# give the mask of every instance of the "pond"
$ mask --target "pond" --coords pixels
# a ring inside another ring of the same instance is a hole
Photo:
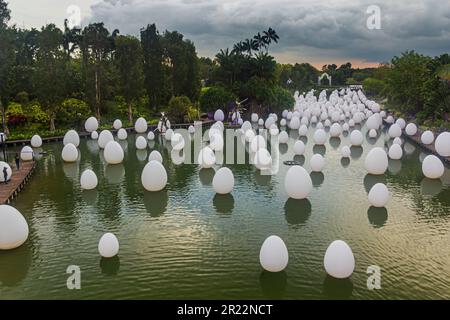
[[[312,174],[314,189],[306,201],[289,200],[284,188],[284,178],[289,166],[281,164],[276,175],[264,176],[251,164],[228,165],[235,175],[235,188],[230,196],[216,196],[212,187],[213,169],[206,170],[192,164],[175,165],[171,162],[167,142],[160,141],[150,142],[147,151],[135,150],[135,135],[129,135],[128,140],[121,143],[125,150],[124,164],[111,166],[104,163],[96,141],[82,138],[80,146],[81,160],[74,164],[65,164],[61,159],[62,142],[42,146],[43,154],[32,179],[12,204],[25,216],[30,228],[29,240],[19,249],[0,252],[0,299],[302,299],[450,299],[450,170],[438,181],[424,179],[421,169],[422,151],[407,141],[404,146],[404,158],[400,161],[390,161],[388,171],[381,177],[368,176],[363,165],[365,156],[373,146],[386,147],[392,143],[384,132],[375,140],[366,138],[362,148],[353,149],[350,161],[341,160],[339,147],[349,144],[349,136],[328,140],[324,148],[314,147],[312,141],[314,129],[309,129],[305,156],[294,158],[291,139],[288,146],[280,147],[280,162],[296,159],[310,172],[309,160],[314,153],[324,153],[326,166],[322,173]],[[346,241],[353,250],[356,263],[355,271],[350,279],[337,281],[327,276],[323,266],[323,258],[328,245],[337,238]],[[278,235],[284,240],[289,252],[289,264],[282,273],[264,273],[259,262],[259,251],[264,240],[271,235]],[[141,185],[141,173],[149,154],[154,148],[162,152],[169,182],[163,192],[147,193]],[[367,198],[368,190],[377,182],[386,182],[392,197],[385,210],[371,208]],[[102,259],[98,252],[98,241],[104,232],[113,232],[120,241],[120,253],[115,259]],[[95,191],[81,191],[79,180],[81,173],[90,167],[98,176],[99,184]],[[81,274],[81,290],[68,290],[66,283],[69,276],[66,271],[70,265],[80,266]],[[381,267],[381,290],[367,289],[367,268],[373,265]],[[365,137],[368,130],[363,126],[362,131]],[[299,136],[291,132],[294,139]]]

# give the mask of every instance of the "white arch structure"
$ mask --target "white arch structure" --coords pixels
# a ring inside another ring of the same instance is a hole
[[[322,75],[318,77],[318,84],[320,87],[320,84],[323,78],[325,77],[327,78],[329,82],[329,86],[333,85],[332,84],[332,77],[326,73],[323,73]]]

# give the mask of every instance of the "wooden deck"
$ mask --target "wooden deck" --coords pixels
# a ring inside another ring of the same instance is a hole
[[[28,162],[21,162],[20,170],[17,170],[15,165],[15,163],[13,167],[11,164],[12,172],[12,176],[10,181],[6,184],[0,182],[0,204],[7,204],[18,195],[30,178],[34,170],[36,164],[33,160]]]

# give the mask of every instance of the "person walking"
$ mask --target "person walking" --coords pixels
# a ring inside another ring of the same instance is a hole
[[[4,166],[3,171],[4,179],[4,183],[7,184],[8,182],[8,175],[7,168],[8,167]]]
[[[15,156],[15,161],[17,170],[20,170],[20,158],[18,153],[16,153]]]

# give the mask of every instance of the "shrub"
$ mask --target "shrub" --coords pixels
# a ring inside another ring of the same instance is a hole
[[[279,112],[286,109],[290,109],[294,106],[295,102],[295,100],[292,95],[289,91],[278,86],[276,86],[272,89],[273,95],[273,102],[271,103],[273,110]]]
[[[236,100],[236,96],[231,92],[222,87],[211,87],[204,90],[203,89],[200,98],[200,107],[203,112],[211,112],[216,110],[220,108],[221,109],[225,110],[227,105],[231,102],[233,102]]]
[[[84,101],[77,99],[68,99],[64,100],[60,107],[58,108],[56,116],[56,122],[67,125],[72,126],[76,124],[90,116],[91,112],[89,107]]]
[[[182,123],[187,120],[188,113],[190,108],[192,104],[188,97],[184,96],[180,96],[176,97],[172,97],[169,102],[168,110],[168,114],[167,115],[172,123]]]
[[[368,78],[363,81],[363,87],[366,93],[370,95],[374,95],[378,96],[383,94],[386,86],[385,82],[381,80],[373,78]]]
[[[22,105],[18,103],[13,102],[8,105],[8,107],[6,113],[6,115],[8,126],[14,127],[23,124],[27,122],[27,118],[24,112],[23,113]]]
[[[49,120],[49,117],[47,113],[42,110],[41,106],[37,103],[32,103],[28,105],[24,108],[24,110],[25,114],[29,122],[35,123],[38,124],[48,124]]]

